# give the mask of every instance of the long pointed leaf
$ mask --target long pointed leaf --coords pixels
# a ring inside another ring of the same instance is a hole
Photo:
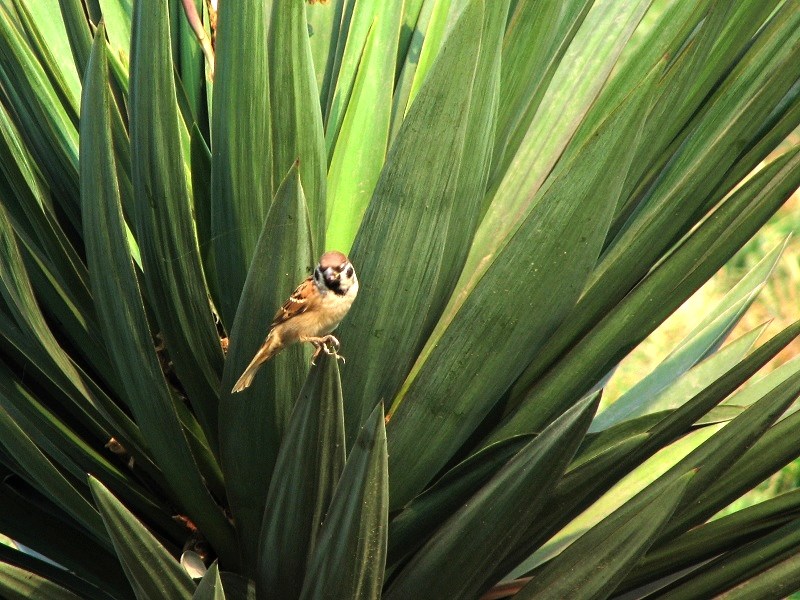
[[[301,595],[302,600],[325,598],[347,598],[367,600],[379,597],[383,582],[387,540],[388,500],[388,476],[386,438],[384,423],[383,406],[379,405],[368,418],[357,438],[338,483],[325,519],[320,529],[316,548],[309,561]]]
[[[318,366],[311,371],[293,411],[277,460],[267,499],[259,552],[258,573],[260,589],[266,594],[281,598],[297,598],[301,591],[307,561],[315,548],[320,528],[345,463],[344,417],[340,378],[336,359],[325,356],[320,358]]]
[[[84,88],[81,156],[83,208],[88,259],[94,292],[97,298],[103,333],[121,380],[126,382],[125,392],[154,456],[176,496],[224,559],[235,563],[231,526],[204,485],[188,446],[154,350],[125,235],[110,136],[108,73],[101,27],[96,37]]]
[[[184,569],[134,515],[129,511],[97,480],[90,476],[89,484],[108,531],[124,569],[134,590],[139,598],[158,598],[191,599],[195,586],[191,579]]]
[[[268,3],[258,0],[223,2],[219,5],[212,123],[211,192],[211,248],[213,272],[222,320],[227,328],[231,329],[254,249],[273,196],[272,153],[270,117],[270,86],[267,56]],[[292,163],[282,166],[281,179]]]
[[[567,466],[587,430],[599,402],[599,393],[577,405],[524,447],[487,483],[449,519],[403,569],[392,583],[385,596],[386,600],[422,597],[461,598],[475,597],[493,582],[487,579],[523,531],[520,525],[535,520],[540,513],[546,499]]]
[[[296,165],[290,171],[278,189],[259,238],[231,332],[229,352],[223,376],[219,418],[222,459],[228,497],[238,525],[241,551],[248,569],[254,571],[265,504],[271,476],[284,432],[307,371],[307,357],[300,344],[288,348],[262,366],[251,387],[238,394],[231,394],[230,390],[267,336],[270,324],[277,310],[312,269],[311,240],[306,204]]]
[[[305,2],[289,1],[277,3],[272,9],[269,35],[270,65],[270,96],[273,139],[273,180],[280,179],[296,160],[300,160],[300,172],[306,193],[313,244],[316,251],[321,253],[324,245],[326,205],[326,179],[327,157],[319,98],[308,35]]]

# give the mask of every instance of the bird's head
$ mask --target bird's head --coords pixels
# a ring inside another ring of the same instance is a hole
[[[323,289],[327,289],[337,294],[342,295],[346,294],[357,282],[357,280],[353,266],[345,255],[338,251],[329,251],[322,255],[314,273],[314,278],[318,286]]]

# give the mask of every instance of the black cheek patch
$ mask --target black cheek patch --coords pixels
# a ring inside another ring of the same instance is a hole
[[[352,277],[354,271],[352,266],[348,266],[346,272],[346,276],[349,277],[347,278]]]

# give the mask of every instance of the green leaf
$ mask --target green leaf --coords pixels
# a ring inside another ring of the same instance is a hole
[[[110,46],[115,55],[120,56],[124,63],[128,62],[127,57],[130,47],[131,49],[133,0],[97,0],[101,8],[103,21],[107,29]]]
[[[26,571],[33,576],[33,582],[34,586],[39,577],[74,593],[87,600],[114,600],[114,596],[67,571],[63,567],[54,565],[45,559],[41,559],[33,555],[28,548],[22,548],[18,550],[4,544],[0,544],[0,563],[3,567],[15,567]],[[132,593],[118,593],[118,597],[131,597]],[[12,594],[3,593],[3,598],[16,597]],[[26,597],[40,597],[37,593]],[[0,591],[4,584],[0,583]],[[47,588],[46,583],[43,587]]]
[[[345,7],[345,0],[335,0],[330,3],[312,4],[306,7],[309,37],[309,42],[316,78],[317,87],[319,91],[320,106],[324,108],[328,106],[328,98],[332,91],[332,81],[333,69],[337,56],[337,47],[340,41],[340,35],[345,36],[349,33],[346,28],[340,28]]]
[[[257,245],[230,335],[230,345],[222,382],[220,409],[220,437],[227,492],[240,536],[240,548],[248,568],[254,571],[269,482],[291,411],[301,389],[307,370],[308,358],[301,344],[288,348],[262,366],[251,387],[235,395],[229,392],[263,342],[276,312],[296,287],[312,271],[311,240],[306,204],[298,169],[295,164],[278,189]]]
[[[453,300],[459,307],[450,319],[448,309],[428,341],[414,368],[394,402],[388,429],[392,470],[392,504],[398,507],[420,491],[465,440],[522,370],[521,352],[532,357],[576,301],[599,254],[615,206],[622,181],[645,114],[652,82],[646,82],[598,131],[575,160],[561,170],[546,187],[539,200],[468,295],[464,289]],[[509,434],[538,432],[542,427],[519,428]],[[419,448],[420,437],[437,441]],[[593,211],[582,210],[587,198],[591,198]],[[453,398],[452,389],[464,390]]]
[[[489,446],[470,456],[448,471],[428,489],[414,499],[396,516],[389,522],[389,533],[388,562],[392,564],[424,543],[432,532],[484,485],[496,472],[530,440],[532,436],[520,436]]]
[[[794,413],[771,427],[740,456],[733,463],[727,471],[708,484],[692,505],[682,512],[676,520],[685,523],[700,523],[798,457],[800,452],[793,440],[792,433],[800,421],[800,413]],[[759,403],[776,402],[791,403],[800,393],[800,375],[796,374],[765,393]],[[738,419],[755,419],[754,413],[758,402],[746,410]]]
[[[11,418],[7,412],[0,411],[0,444],[16,461],[29,484],[33,485],[43,494],[54,499],[64,511],[84,527],[100,544],[107,545],[108,539],[103,530],[102,522],[94,508],[76,488],[71,480],[64,476],[41,451],[24,431]]]
[[[649,377],[661,377],[662,384],[660,389],[648,393],[638,385],[619,398],[597,417],[589,430],[594,432],[630,419],[680,406],[686,401],[741,361],[753,346],[766,328],[768,324],[764,324],[743,335],[689,370],[683,373],[674,373],[674,363],[669,359],[680,360],[682,356],[671,355],[651,373]],[[721,324],[727,332],[743,313],[740,306],[732,314],[724,314],[727,322]],[[667,373],[660,372],[668,369]]]
[[[793,521],[800,506],[800,491],[794,490],[735,512],[692,529],[670,542],[651,549],[647,554],[626,578],[617,591],[623,592],[682,570],[693,565],[698,565],[724,553],[739,548],[748,543],[774,531],[780,527]]]
[[[611,594],[618,583],[653,542],[675,510],[693,476],[693,471],[678,479],[635,498],[595,526],[544,567],[517,595],[522,600],[530,600],[536,598],[604,598]]]
[[[138,598],[182,598],[191,599],[195,586],[191,579],[184,569],[135,516],[123,506],[115,496],[97,480],[90,476],[89,482],[94,498],[123,567]]]
[[[318,253],[325,246],[326,192],[326,180],[327,160],[321,111],[308,35],[305,2],[290,1],[275,4],[272,10],[269,35],[270,67],[270,104],[273,139],[273,180],[281,178],[296,160],[300,161],[299,169],[306,193],[313,247]]]
[[[144,283],[176,371],[212,449],[217,450],[217,421],[219,380],[223,364],[223,356],[209,303],[191,211],[189,191],[183,159],[181,121],[178,111],[170,45],[170,30],[166,0],[145,0],[136,3],[131,58],[130,122],[136,230],[144,267]]]
[[[462,282],[471,289],[519,225],[540,202],[540,195],[536,193],[548,177],[584,117],[599,93],[607,74],[611,71],[619,55],[652,0],[626,0],[597,6],[585,18],[572,43],[569,51],[560,62],[534,119],[513,159],[515,166],[507,169],[480,227],[465,267]],[[617,109],[618,104],[606,106],[606,115]],[[455,311],[458,305],[452,305],[449,314]],[[585,153],[584,142],[579,150]]]
[[[218,566],[218,562],[214,561],[198,584],[197,588],[191,600],[226,600],[226,595],[220,577]]]
[[[75,122],[76,114],[65,106],[30,47],[25,42],[5,6],[0,6],[0,82],[3,104],[13,110],[16,123],[25,134],[25,140],[53,194],[53,198],[67,217],[67,226],[79,230],[78,183],[78,134]]]
[[[326,243],[328,247],[348,253],[375,187],[386,157],[397,45],[403,1],[391,0],[379,4],[363,49],[349,102],[346,106],[340,130],[334,130],[329,122],[326,137],[331,158],[327,183],[328,190]]]
[[[589,431],[597,431],[620,419],[614,418],[615,414],[633,414],[628,411],[638,405],[643,406],[669,386],[683,373],[716,350],[752,304],[775,266],[785,247],[785,243],[778,246],[766,256],[726,294],[722,301],[712,310],[705,314],[702,321],[673,350],[654,370],[618,399],[608,408],[600,413],[593,423]]]
[[[525,530],[518,525],[536,520],[554,486],[563,473],[586,432],[599,402],[599,393],[578,404],[526,445],[444,524],[393,580],[384,596],[387,600],[424,597],[453,598],[476,597],[492,583],[491,573]]]
[[[102,544],[76,521],[64,517],[64,512],[54,503],[57,499],[53,496],[51,502],[15,477],[5,477],[0,489],[0,530],[10,538],[55,562],[84,580],[117,597],[128,598],[132,595],[127,580],[105,532]]]
[[[216,299],[223,323],[230,332],[255,247],[273,196],[273,174],[270,116],[270,82],[267,55],[267,32],[269,3],[258,0],[243,2],[223,2],[219,5],[212,123],[210,248],[212,278],[215,282]],[[281,179],[291,165],[281,165]]]
[[[9,600],[26,600],[30,598],[35,598],[43,600],[79,600],[80,597],[50,580],[4,562],[0,562],[0,593]]]
[[[538,3],[527,0],[518,3],[510,17],[504,40],[497,132],[494,143],[493,177],[501,176],[506,172],[509,162],[517,150],[534,117],[536,111],[572,41],[593,4],[591,0],[569,0],[559,3]]]
[[[228,561],[235,562],[233,532],[219,507],[206,489],[190,451],[155,353],[125,236],[110,136],[108,74],[102,26],[97,34],[85,81],[82,113],[81,178],[88,261],[103,333],[121,380],[126,382],[124,393],[155,457],[175,495],[220,554]]]
[[[585,337],[560,359],[557,366],[542,377],[540,370],[548,359],[539,359],[554,349],[548,346],[519,378],[511,395],[520,398],[519,408],[496,435],[512,435],[521,427],[534,429],[549,421],[589,389],[626,355],[628,350],[643,339],[735,253],[800,185],[800,146],[773,161],[735,192],[638,285],[634,290],[607,313]]]
[[[794,589],[791,582],[800,581],[798,546],[800,542],[800,521],[795,520],[761,538],[732,551],[702,566],[663,590],[659,590],[659,595],[668,592],[670,598],[688,599],[705,597],[740,598],[781,598]],[[766,595],[756,596],[752,594],[758,589]],[[730,590],[728,594],[722,594],[726,590]],[[753,577],[756,581],[750,582]]]
[[[345,463],[345,449],[343,403],[337,360],[326,355],[320,357],[318,365],[312,369],[293,410],[276,463],[267,498],[259,551],[258,572],[260,589],[278,598],[298,597],[301,591],[307,560],[315,548],[319,531]]]
[[[660,468],[662,472],[676,461],[668,455],[676,452],[674,441],[689,432],[695,422],[736,389],[788,345],[800,332],[800,324],[786,329],[759,347],[741,362],[678,409],[646,416],[631,422],[625,422],[588,438],[576,460],[559,483],[553,497],[548,520],[530,523],[517,550],[513,551],[496,576],[502,577],[584,511],[632,470],[644,471],[644,481],[653,481],[655,468]],[[525,563],[530,563],[522,573],[540,562],[536,554]],[[665,458],[654,457],[648,465],[645,461],[664,448]],[[639,483],[633,486],[640,490],[643,484]]]
[[[386,439],[384,424],[383,406],[379,405],[367,419],[350,453],[318,535],[316,548],[310,557],[300,598],[306,600],[313,598],[347,598],[368,600],[379,597],[383,582],[387,540],[388,500],[388,477]]]
[[[343,366],[345,395],[349,400],[345,415],[347,431],[354,431],[381,398],[390,398],[401,383],[445,303],[461,265],[472,233],[458,221],[462,214],[471,215],[481,200],[482,191],[467,186],[469,177],[460,170],[476,165],[464,157],[474,150],[465,146],[471,121],[490,118],[489,114],[472,113],[472,102],[477,102],[476,89],[484,89],[479,80],[492,77],[488,70],[475,77],[484,41],[492,51],[491,26],[505,5],[497,2],[484,14],[483,0],[472,0],[457,21],[391,149],[353,247],[353,263],[365,288],[340,329],[342,341],[358,340],[359,351],[348,356],[348,362]],[[398,280],[407,292],[395,294],[370,293],[374,290],[396,289]]]

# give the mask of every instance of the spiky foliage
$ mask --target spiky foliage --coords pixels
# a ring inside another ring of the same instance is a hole
[[[800,9],[796,2],[450,0],[219,1],[84,0],[0,0],[0,465],[0,531],[22,546],[0,545],[0,588],[5,598],[113,598],[453,598],[602,598],[637,590],[637,595],[781,597],[799,585],[796,492],[708,523],[717,511],[800,454],[797,412],[787,411],[800,391],[800,363],[793,361],[750,384],[752,376],[800,332],[797,324],[756,346],[764,326],[722,346],[779,259],[780,247],[769,253],[653,372],[607,409],[596,415],[601,388],[616,364],[731,257],[800,186],[800,146],[781,143],[800,122]],[[362,282],[361,294],[339,332],[346,364],[325,359],[311,369],[307,350],[296,346],[269,362],[250,390],[232,397],[229,390],[263,338],[274,311],[326,248],[348,251]]]

